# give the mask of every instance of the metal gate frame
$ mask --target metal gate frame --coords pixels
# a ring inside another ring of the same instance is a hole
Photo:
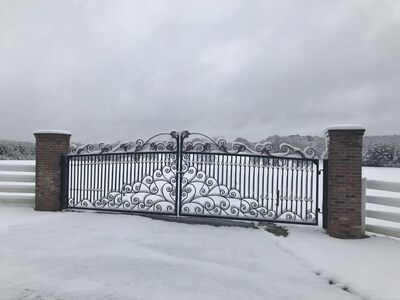
[[[78,147],[71,145],[70,154],[62,158],[62,183],[61,208],[66,209],[83,209],[148,214],[217,218],[302,224],[318,225],[319,199],[321,166],[314,149],[308,148],[302,150],[287,144],[280,144],[277,153],[271,143],[256,144],[255,149],[242,143],[229,143],[223,139],[215,140],[201,133],[173,132],[158,134],[145,141],[140,139],[135,142],[127,142],[114,146],[102,143],[97,146],[89,144]]]

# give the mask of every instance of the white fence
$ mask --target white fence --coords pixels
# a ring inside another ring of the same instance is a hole
[[[35,197],[35,161],[16,161],[2,160],[0,163],[0,204],[7,204],[28,205],[33,206]]]
[[[363,219],[365,221],[364,225],[365,231],[387,235],[400,238],[400,183],[387,181],[369,180],[363,177],[363,210],[364,214]],[[369,219],[373,222],[368,221]]]

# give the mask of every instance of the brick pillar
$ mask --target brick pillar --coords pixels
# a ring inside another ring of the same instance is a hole
[[[365,130],[362,126],[356,125],[338,125],[325,128],[328,140],[328,234],[333,237],[347,239],[357,239],[362,237],[362,163],[362,141]]]
[[[36,183],[35,206],[35,210],[42,211],[55,211],[60,210],[61,169],[60,164],[62,155],[67,155],[69,151],[69,146],[71,133],[65,131],[49,130],[42,130],[40,131],[35,131],[34,135],[36,139]]]

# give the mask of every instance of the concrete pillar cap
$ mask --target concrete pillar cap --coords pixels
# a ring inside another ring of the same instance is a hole
[[[335,125],[331,125],[327,126],[323,129],[323,131],[326,135],[329,131],[338,130],[364,130],[365,132],[365,126],[357,124],[339,124]]]
[[[45,134],[50,134],[67,135],[71,135],[71,132],[62,130],[57,130],[47,129],[45,130],[38,130],[34,131],[34,135]]]

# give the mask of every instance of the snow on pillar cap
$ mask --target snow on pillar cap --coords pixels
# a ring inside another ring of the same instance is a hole
[[[336,130],[364,130],[365,132],[365,126],[357,124],[340,124],[336,125],[332,125],[326,126],[323,130],[326,135],[329,131]]]
[[[34,131],[34,135],[39,134],[52,134],[67,135],[71,135],[71,132],[62,130],[52,130],[47,129],[45,130],[38,130]]]

